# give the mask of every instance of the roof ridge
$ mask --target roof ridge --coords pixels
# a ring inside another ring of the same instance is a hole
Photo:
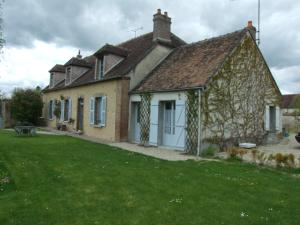
[[[232,35],[242,32],[244,32],[247,30],[245,29],[241,29],[239,30],[238,30],[231,32],[221,35],[209,38],[208,38],[198,41],[186,44],[187,45],[183,45],[176,48],[176,49],[180,48],[191,47],[195,45],[202,44],[209,41],[213,41],[219,39],[225,38]]]
[[[143,34],[139,36],[132,38],[129,39],[118,44],[117,44],[113,46],[120,47],[120,45],[124,45],[126,43],[130,42],[134,40],[139,39],[152,33],[154,32],[149,32],[144,34]]]

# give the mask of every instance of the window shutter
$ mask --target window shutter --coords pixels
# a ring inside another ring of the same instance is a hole
[[[72,117],[72,99],[70,98],[68,102],[69,102],[69,106],[68,119],[69,121]]]
[[[60,120],[63,121],[64,121],[64,100],[61,100],[61,116]]]
[[[265,130],[268,131],[270,130],[270,108],[267,104],[265,110]]]
[[[52,100],[52,108],[51,117],[53,120],[54,116],[55,104],[55,100]]]
[[[158,144],[158,114],[159,102],[157,101],[153,101],[151,102],[150,115],[150,126],[149,143],[150,145],[157,146]]]
[[[51,109],[50,111],[51,107],[51,99],[48,104],[48,119],[51,119]]]
[[[106,104],[107,100],[107,97],[105,96],[103,96],[101,100],[101,126],[105,126],[106,124],[106,112],[107,104],[106,106],[107,102]]]
[[[275,116],[276,120],[276,130],[279,131],[281,130],[280,125],[281,116],[280,109],[277,105],[276,108],[276,118]]]
[[[95,117],[94,113],[95,109],[94,111],[95,107],[95,98],[93,97],[91,97],[90,102],[90,124],[94,125],[94,121]]]
[[[186,137],[185,130],[185,122],[186,114],[185,107],[186,109],[185,101],[181,100],[177,100],[176,102],[175,119],[175,127],[176,147],[184,148],[185,146],[185,135]]]

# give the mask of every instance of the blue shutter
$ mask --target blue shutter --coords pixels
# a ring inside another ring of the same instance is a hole
[[[69,121],[72,117],[72,99],[70,98],[68,102],[69,106],[68,119]]]
[[[100,110],[101,108],[100,116],[100,120],[101,120],[100,124],[101,126],[105,126],[106,124],[106,111],[107,105],[106,107],[107,101],[107,97],[105,96],[104,95],[101,99],[101,105]]]
[[[60,120],[63,121],[64,121],[64,100],[61,100],[61,116]]]
[[[90,102],[90,124],[93,125],[94,125],[94,117],[95,117],[94,113],[95,109],[94,111],[95,105],[95,98],[93,97],[91,97]]]
[[[54,116],[55,104],[55,100],[52,100],[52,107],[51,118],[53,119],[55,115]]]

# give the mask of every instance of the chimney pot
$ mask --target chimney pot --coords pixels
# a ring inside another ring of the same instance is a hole
[[[161,13],[161,9],[158,9],[156,14],[154,14],[153,19],[153,39],[154,41],[159,40],[170,42],[171,42],[171,18],[169,17],[167,12],[164,12],[163,16]]]
[[[254,40],[256,40],[256,29],[253,25],[253,22],[252,21],[248,21],[247,27],[246,28],[250,33]]]

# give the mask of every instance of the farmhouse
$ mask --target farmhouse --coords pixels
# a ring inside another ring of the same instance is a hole
[[[153,17],[153,32],[143,35],[116,45],[106,44],[92,55],[84,58],[79,54],[68,61],[63,65],[55,65],[50,71],[50,85],[44,90],[45,114],[49,128],[59,126],[70,131],[80,131],[85,135],[112,141],[129,141],[144,145],[163,146],[192,153],[198,152],[208,144],[215,143],[225,146],[243,141],[254,141],[259,144],[271,140],[277,133],[281,132],[281,112],[280,108],[281,94],[264,58],[256,44],[255,37],[256,31],[251,22],[243,29],[221,36],[194,43],[188,44],[171,32],[171,18],[159,9]]]

